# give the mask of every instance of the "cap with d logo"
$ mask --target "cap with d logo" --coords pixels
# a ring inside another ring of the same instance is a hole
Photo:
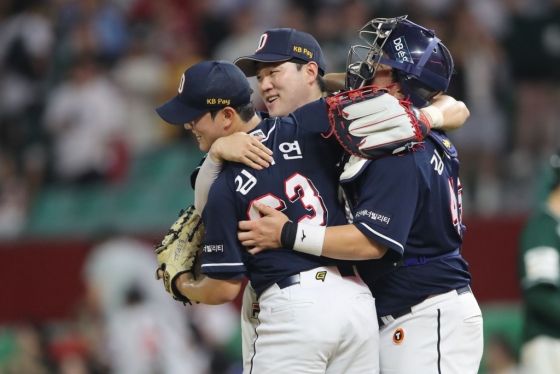
[[[227,106],[236,107],[247,104],[251,101],[251,89],[246,77],[238,67],[228,61],[206,61],[195,65],[186,70],[181,78],[177,96],[157,108],[156,111],[163,120],[173,125],[183,125],[198,118],[212,110],[222,109]]]
[[[291,61],[299,63],[315,62],[318,66],[320,75],[324,75],[325,69],[325,63],[321,49],[314,37],[307,33],[288,28],[281,28],[268,30],[261,36],[258,47],[254,55],[241,57],[235,60],[235,64],[243,71],[247,77],[256,76],[256,71],[255,66],[257,62],[272,62]]]

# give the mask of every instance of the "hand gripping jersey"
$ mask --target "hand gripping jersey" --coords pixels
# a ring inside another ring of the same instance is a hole
[[[281,248],[262,252],[254,256],[247,253],[237,239],[237,221],[261,218],[260,214],[252,205],[256,200],[284,212],[292,221],[321,225],[340,225],[346,223],[345,215],[338,202],[338,165],[342,152],[335,138],[322,139],[320,134],[297,125],[304,122],[317,122],[324,123],[322,131],[328,127],[324,100],[319,100],[295,111],[291,117],[266,118],[250,133],[264,135],[263,143],[273,151],[274,163],[268,168],[258,171],[238,163],[226,163],[222,171],[212,186],[203,217],[207,233],[204,248],[202,272],[213,278],[226,279],[238,279],[247,274],[258,296],[271,285],[292,274],[322,266],[337,265],[345,262],[305,254]]]
[[[465,229],[461,222],[461,189],[458,173],[459,163],[456,150],[444,134],[433,131],[418,152],[407,152],[400,155],[387,157],[373,162],[367,160],[359,171],[342,182],[353,216],[353,222],[362,233],[398,252],[403,253],[403,261],[387,259],[380,261],[365,261],[358,265],[360,274],[371,290],[376,300],[378,315],[387,315],[419,303],[428,296],[445,292],[468,285],[470,281],[467,264],[460,254],[463,233]]]

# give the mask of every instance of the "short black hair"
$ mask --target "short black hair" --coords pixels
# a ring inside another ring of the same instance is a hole
[[[251,120],[254,116],[256,112],[256,110],[253,103],[249,101],[249,103],[241,105],[237,107],[233,107],[233,108],[240,117],[242,121],[246,123],[247,122]],[[214,120],[218,112],[222,110],[223,108],[222,109],[210,110],[209,112],[211,116],[212,120]]]
[[[327,84],[320,72],[318,72],[316,79],[316,83],[317,83],[322,93],[326,93],[327,91]],[[302,67],[308,63],[298,63],[294,62],[296,65],[296,69],[299,71],[301,71]]]

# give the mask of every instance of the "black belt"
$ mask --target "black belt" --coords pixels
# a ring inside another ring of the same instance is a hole
[[[300,282],[300,275],[299,273],[287,277],[276,283],[280,289],[283,289],[293,285],[301,283]],[[355,276],[355,273],[353,267],[348,265],[344,265],[346,266],[338,266],[338,269],[342,277]]]
[[[396,319],[406,315],[412,313],[412,309],[411,308],[407,308],[401,311],[384,316],[385,317],[391,316],[392,318],[396,320]],[[469,284],[465,286],[460,288],[456,289],[458,295],[460,295],[466,293],[472,293],[472,291]],[[378,316],[378,322],[380,327],[384,325],[385,324],[380,316],[379,318]]]

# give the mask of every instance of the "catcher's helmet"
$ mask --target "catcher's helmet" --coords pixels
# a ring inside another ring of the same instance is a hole
[[[355,89],[362,86],[374,77],[380,63],[394,68],[403,93],[416,107],[423,107],[430,104],[436,94],[447,90],[454,66],[451,54],[436,36],[434,32],[407,20],[407,16],[392,18],[377,18],[367,23],[359,32],[360,37],[368,46],[359,45],[351,47],[348,57],[346,84],[346,89]]]

